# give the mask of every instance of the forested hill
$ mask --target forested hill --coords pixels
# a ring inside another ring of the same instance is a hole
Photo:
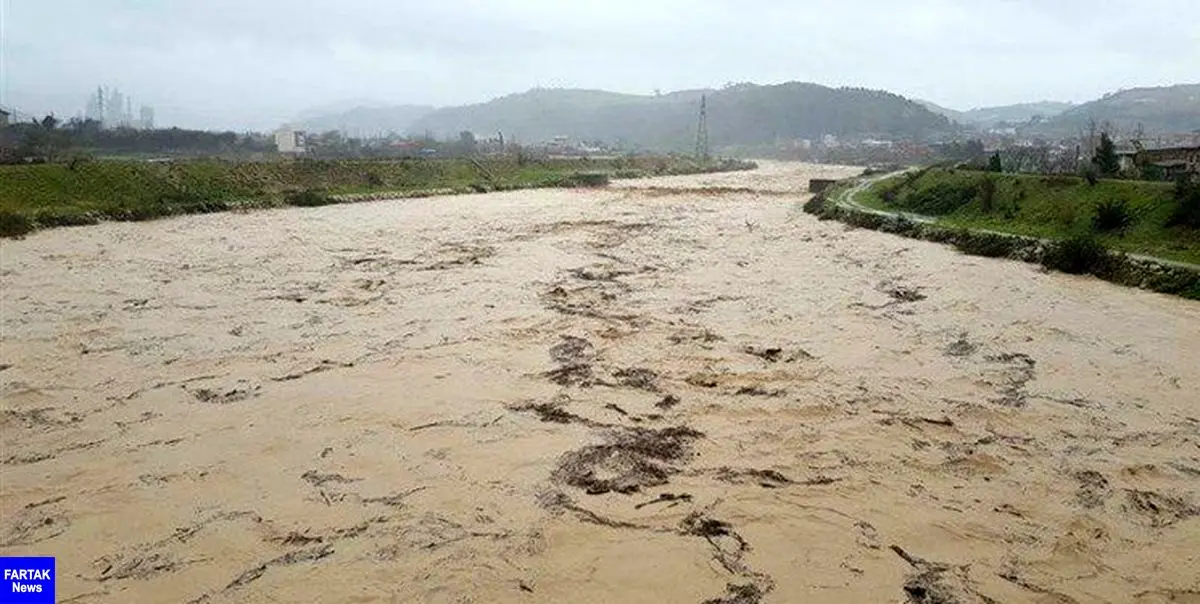
[[[917,102],[933,111],[961,124],[984,128],[989,128],[1004,124],[1014,125],[1024,123],[1037,118],[1046,119],[1060,114],[1072,108],[1072,104],[1063,102],[1045,101],[979,108],[961,111],[946,108],[928,101],[917,100]]]
[[[707,93],[710,137],[714,149],[730,145],[753,145],[793,139],[818,139],[827,134],[843,137],[873,136],[919,138],[951,129],[950,121],[918,104],[888,92],[854,88],[835,89],[807,82],[764,86],[750,84],[734,85],[715,91],[693,90],[660,95],[633,95],[591,90],[565,89],[536,89],[479,104],[439,109],[414,122],[409,131],[417,134],[427,132],[444,139],[463,131],[472,131],[478,136],[492,136],[501,131],[509,141],[538,142],[562,135],[578,140],[616,142],[635,147],[663,150],[688,150],[695,140],[700,97]]]
[[[1054,134],[1071,135],[1087,128],[1092,120],[1100,127],[1111,127],[1123,132],[1132,132],[1140,126],[1147,133],[1176,133],[1200,131],[1200,84],[1181,84],[1172,86],[1128,89],[1108,94],[1099,99],[1079,105],[1045,122],[1041,129]]]

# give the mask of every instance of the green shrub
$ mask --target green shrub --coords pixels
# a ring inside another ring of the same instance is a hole
[[[34,224],[24,215],[8,211],[0,211],[0,236],[5,237],[16,237],[26,234],[34,229]]]
[[[929,187],[908,192],[901,199],[901,205],[908,209],[920,213],[935,215],[949,214],[971,203],[978,194],[977,185],[972,183],[938,182]]]
[[[33,217],[33,222],[40,228],[44,228],[62,226],[79,226],[99,223],[98,217],[90,213],[80,213],[68,210],[63,210],[44,208],[37,211]]]
[[[1078,219],[1079,209],[1078,205],[1069,203],[1052,205],[1049,209],[1049,213],[1052,218],[1061,228],[1068,229],[1073,228]]]
[[[157,205],[179,205],[195,203],[203,200],[201,196],[192,190],[175,188],[165,191],[159,194],[154,201]]]
[[[1185,175],[1177,179],[1174,191],[1174,199],[1175,205],[1167,226],[1181,226],[1194,229],[1200,229],[1200,183]]]
[[[978,186],[978,190],[982,212],[989,213],[993,212],[997,188],[997,184],[994,178],[985,176],[980,182]]]
[[[289,205],[303,207],[314,207],[328,205],[337,202],[322,190],[316,189],[304,189],[297,191],[292,191],[285,194],[284,201]]]
[[[820,216],[824,214],[825,196],[825,192],[822,192],[815,195],[803,204],[802,208],[804,212]]]
[[[1099,232],[1122,232],[1132,225],[1134,221],[1134,217],[1127,201],[1123,199],[1109,199],[1097,205],[1095,213],[1092,218],[1092,228]]]
[[[1098,241],[1090,235],[1084,234],[1056,242],[1051,245],[1043,257],[1042,264],[1048,268],[1072,274],[1094,274],[1101,275],[1111,270],[1111,253]]]
[[[1143,180],[1154,181],[1161,181],[1166,179],[1165,171],[1159,166],[1154,164],[1146,164],[1141,169],[1141,177]]]
[[[1106,133],[1102,133],[1100,142],[1092,158],[1092,164],[1099,173],[1101,175],[1109,177],[1116,176],[1120,170],[1119,158],[1115,150],[1115,145],[1111,137]]]
[[[587,187],[591,188],[598,187],[603,187],[610,184],[610,176],[606,173],[596,172],[590,173],[576,173],[564,178],[562,186],[573,187]]]
[[[1003,211],[1003,215],[1006,220],[1015,220],[1019,214],[1021,208],[1019,202],[1015,201],[1004,206]]]
[[[999,173],[1003,172],[1002,163],[999,151],[998,151],[993,154],[989,160],[988,171],[992,172]]]
[[[1081,181],[1078,177],[1066,175],[1049,175],[1041,178],[1041,182],[1051,188],[1064,188],[1078,185]]]
[[[145,205],[119,209],[111,213],[111,217],[116,220],[137,221],[142,221],[151,220],[164,217],[170,215],[170,211],[164,206]]]

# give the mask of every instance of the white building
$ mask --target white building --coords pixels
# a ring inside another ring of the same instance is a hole
[[[275,132],[275,141],[278,152],[289,154],[302,154],[306,152],[305,135],[303,131],[293,129],[289,127],[283,127]]]

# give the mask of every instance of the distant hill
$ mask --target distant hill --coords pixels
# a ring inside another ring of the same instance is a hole
[[[980,108],[962,111],[946,108],[928,101],[916,100],[932,111],[964,125],[986,128],[994,127],[1000,123],[1019,124],[1028,122],[1036,116],[1046,119],[1056,116],[1074,107],[1072,103],[1046,101]]]
[[[964,116],[964,112],[951,109],[926,100],[918,99],[911,99],[916,103],[926,108],[936,114],[944,116],[951,120],[965,125],[968,124]]]
[[[949,121],[914,102],[884,91],[849,88],[834,89],[815,84],[795,82],[768,86],[741,84],[717,90],[695,90],[656,95],[637,95],[578,89],[536,89],[473,105],[438,109],[414,123],[410,131],[418,133],[427,131],[445,139],[467,129],[483,137],[502,131],[507,139],[530,143],[548,140],[559,135],[586,141],[620,142],[633,147],[662,150],[688,150],[695,141],[700,95],[707,94],[711,146],[770,144],[777,140],[817,139],[827,134],[845,136],[919,137],[952,129]]]
[[[1048,133],[1065,135],[1076,134],[1093,120],[1101,127],[1107,123],[1122,131],[1131,132],[1140,125],[1148,133],[1178,133],[1200,131],[1200,84],[1183,84],[1165,87],[1136,88],[1111,93],[1097,100],[1076,106],[1047,121],[1040,129]]]
[[[1013,124],[1025,123],[1038,116],[1047,119],[1058,115],[1074,107],[1072,103],[1048,101],[1026,103],[974,109],[963,112],[964,119],[971,123],[987,127],[996,125],[1002,122]]]
[[[290,124],[295,127],[313,132],[322,132],[332,130],[339,130],[348,135],[362,136],[391,133],[407,133],[414,123],[436,109],[430,106],[406,105],[373,107],[369,106],[357,106],[341,110],[313,111],[307,112]]]

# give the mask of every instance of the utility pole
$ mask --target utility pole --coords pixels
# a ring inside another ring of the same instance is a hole
[[[707,118],[707,110],[706,95],[702,95],[699,116],[695,146],[695,155],[699,160],[707,162],[710,158],[708,129]]]

